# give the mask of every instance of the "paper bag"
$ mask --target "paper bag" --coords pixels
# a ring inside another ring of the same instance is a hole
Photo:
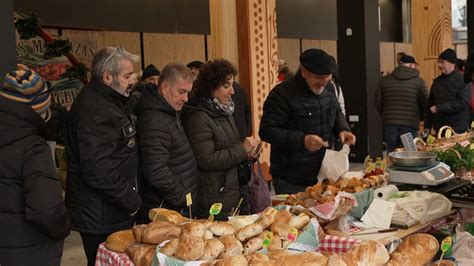
[[[350,149],[348,145],[345,143],[340,151],[326,150],[325,154],[318,176],[319,180],[328,179],[333,182],[336,182],[345,172],[349,171],[349,161],[348,156]]]

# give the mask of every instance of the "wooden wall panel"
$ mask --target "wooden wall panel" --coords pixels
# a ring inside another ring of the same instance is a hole
[[[307,39],[302,39],[302,52],[308,49],[313,48],[320,48],[321,44],[321,40]]]
[[[381,73],[383,71],[385,75],[393,71],[393,70],[396,66],[396,62],[395,64],[396,59],[395,48],[395,44],[391,42],[380,42],[380,68]]]
[[[210,23],[211,33],[208,40],[208,59],[224,58],[230,61],[234,66],[239,67],[239,62],[237,32],[236,0],[209,0],[210,16]]]
[[[329,54],[332,55],[337,61],[337,41],[335,40],[321,40],[320,43],[320,48],[324,50]]]
[[[140,56],[140,40],[139,33],[131,32],[122,32],[102,31],[80,30],[62,30],[62,36],[68,37],[71,41],[83,44],[84,55],[81,59],[90,66],[91,61],[93,56],[92,51],[95,53],[95,51],[106,47],[117,47],[121,46],[131,53],[135,54]],[[141,63],[139,62],[135,64],[135,69],[136,71],[141,69]],[[92,50],[88,50],[88,46]]]
[[[295,72],[299,66],[300,44],[298,39],[279,38],[277,39],[278,43],[278,58],[281,59],[285,60],[289,68],[292,72]]]
[[[466,60],[469,54],[468,51],[468,44],[466,43],[456,43],[458,44],[454,44],[454,47],[458,58],[465,60]]]
[[[191,61],[196,60],[205,61],[205,50],[204,35],[184,34],[173,34],[151,33],[144,33],[143,38],[145,65],[154,64],[161,70],[167,63],[175,62],[185,64],[189,63]]]
[[[420,65],[418,67],[420,74],[427,83],[428,86],[431,86],[433,80],[440,72],[437,66],[437,59],[440,53],[445,49],[453,47],[452,42],[451,7],[451,0],[411,0],[412,28],[412,36],[413,54]]]
[[[395,55],[400,52],[404,52],[405,53],[413,56],[413,48],[411,43],[395,43],[395,54],[393,55],[397,56]],[[415,59],[417,59],[416,57]]]

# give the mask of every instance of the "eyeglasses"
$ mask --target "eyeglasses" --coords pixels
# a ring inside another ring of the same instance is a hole
[[[118,53],[123,53],[127,51],[122,47],[117,47],[104,61],[102,65],[102,69],[104,68],[105,64],[109,61]]]

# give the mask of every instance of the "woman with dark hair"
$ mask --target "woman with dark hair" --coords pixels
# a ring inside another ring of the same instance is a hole
[[[193,90],[194,96],[189,100],[182,113],[183,125],[196,158],[199,170],[198,181],[198,195],[197,204],[198,210],[197,217],[202,218],[209,216],[209,209],[213,203],[223,203],[221,213],[215,218],[222,220],[227,218],[238,205],[241,195],[238,184],[247,184],[249,180],[239,180],[238,167],[248,159],[254,157],[254,150],[259,141],[251,137],[247,137],[243,142],[239,142],[239,133],[233,118],[234,106],[232,99],[234,92],[232,85],[237,71],[227,60],[221,59],[207,62],[201,68]],[[241,208],[248,209],[248,203],[244,201]]]

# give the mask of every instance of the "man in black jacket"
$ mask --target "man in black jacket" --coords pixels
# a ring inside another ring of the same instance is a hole
[[[419,123],[424,117],[426,109],[428,94],[427,86],[423,79],[419,77],[419,72],[416,68],[417,63],[413,57],[409,55],[405,55],[400,60],[400,65],[389,75],[383,77],[380,82],[376,90],[374,98],[375,105],[378,112],[383,117],[384,131],[384,140],[387,146],[387,151],[390,152],[402,145],[400,135],[411,133],[415,138],[419,129]]]
[[[197,192],[197,176],[198,172],[195,158],[189,142],[181,124],[180,115],[181,110],[188,99],[188,93],[192,90],[193,78],[191,71],[186,66],[178,64],[169,64],[163,69],[158,86],[145,90],[136,107],[135,112],[138,118],[137,126],[138,130],[138,139],[141,162],[141,195],[143,203],[139,213],[139,223],[149,222],[148,213],[151,208],[162,207],[175,210],[186,216],[190,215],[186,204],[186,194],[190,193],[195,200]]]
[[[273,88],[264,104],[259,134],[262,140],[271,143],[271,172],[275,185],[276,194],[291,194],[304,191],[306,187],[317,183],[317,178],[328,142],[332,134],[337,134],[343,144],[355,144],[355,137],[351,132],[342,112],[339,104],[334,94],[324,88],[331,79],[332,73],[337,72],[337,65],[334,59],[321,49],[308,49],[300,55],[301,66],[296,75]]]
[[[470,88],[464,83],[462,74],[456,69],[457,55],[453,49],[447,49],[439,55],[438,62],[438,67],[442,73],[434,81],[432,85],[428,101],[428,109],[425,124],[425,129],[432,129],[433,133],[438,131],[442,126],[447,125],[452,127],[455,131],[459,133],[467,131],[470,125]]]
[[[92,64],[92,78],[90,84],[83,88],[71,107],[66,145],[68,157],[68,171],[66,191],[66,202],[72,221],[73,229],[80,232],[89,265],[94,265],[97,248],[100,243],[105,241],[108,235],[114,232],[132,227],[135,222],[134,216],[141,205],[141,200],[138,194],[137,178],[138,172],[138,158],[134,123],[127,113],[125,106],[133,81],[133,63],[139,60],[138,56],[129,53],[122,48],[107,47],[95,53]]]
[[[22,69],[6,74],[4,85],[0,92],[0,242],[0,265],[60,265],[65,237],[70,234],[70,223],[62,196],[62,190],[57,175],[50,149],[44,138],[46,131],[45,119],[51,100],[50,90],[38,74],[27,69]]]

